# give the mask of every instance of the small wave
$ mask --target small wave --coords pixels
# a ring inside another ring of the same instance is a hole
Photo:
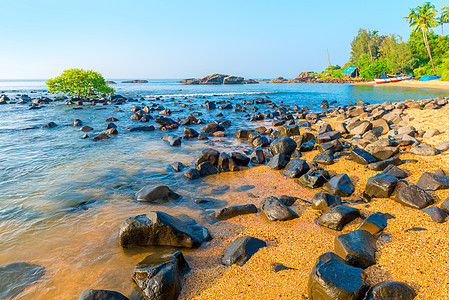
[[[262,95],[273,94],[277,94],[280,92],[276,92],[275,91],[271,92],[238,92],[218,93],[201,93],[181,94],[171,94],[151,95],[146,95],[142,97],[149,98],[157,97],[162,98],[169,98],[173,97],[177,98],[182,97],[200,97],[221,96],[228,96],[249,95]]]

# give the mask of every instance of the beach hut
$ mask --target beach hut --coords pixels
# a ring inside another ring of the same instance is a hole
[[[343,72],[343,74],[348,75],[348,77],[353,78],[358,77],[360,72],[358,71],[360,71],[359,67],[350,67],[346,68]]]

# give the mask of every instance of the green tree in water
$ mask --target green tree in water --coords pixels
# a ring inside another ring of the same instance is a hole
[[[91,70],[75,69],[66,70],[59,76],[49,79],[46,83],[49,88],[49,92],[59,95],[68,95],[66,96],[86,99],[88,97],[96,96],[100,94],[113,94],[114,90],[112,87],[108,86],[104,78],[100,73]]]
[[[422,32],[423,37],[426,48],[431,62],[433,70],[435,74],[435,67],[432,56],[430,48],[428,41],[427,33],[432,30],[432,28],[437,26],[438,24],[436,19],[437,15],[435,8],[436,7],[429,2],[426,2],[423,6],[419,6],[411,10],[409,14],[406,18],[409,25],[415,32],[420,31]]]

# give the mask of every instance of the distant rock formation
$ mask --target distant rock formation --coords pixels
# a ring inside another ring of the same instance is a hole
[[[116,82],[112,81],[106,81],[106,84],[118,84]]]
[[[273,79],[269,82],[274,83],[284,83],[288,81],[288,80],[282,77],[278,77],[278,78]]]
[[[254,84],[258,83],[258,82],[252,79],[245,79],[242,77],[233,76],[220,74],[215,74],[201,78],[197,78],[185,79],[178,82],[188,85],[211,84],[209,85],[231,84]]]
[[[148,81],[146,80],[130,80],[126,81],[122,81],[122,83],[148,83]]]
[[[270,81],[270,83],[341,83],[343,84],[348,83],[361,82],[370,81],[365,79],[359,78],[330,78],[322,79],[320,76],[313,72],[302,72],[295,78],[290,80],[284,79],[286,78],[280,77],[276,78]]]

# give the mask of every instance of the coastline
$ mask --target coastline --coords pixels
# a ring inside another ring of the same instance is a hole
[[[422,88],[439,89],[449,90],[449,81],[434,80],[430,81],[426,81],[406,80],[408,81],[403,81],[391,83],[376,84],[374,81],[364,82],[350,83],[353,85],[370,85],[377,86],[398,87]]]

